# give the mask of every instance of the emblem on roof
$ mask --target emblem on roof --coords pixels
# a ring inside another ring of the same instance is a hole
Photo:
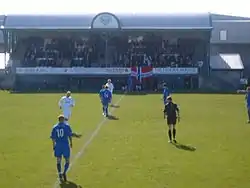
[[[112,23],[112,17],[109,15],[104,15],[99,18],[101,23],[103,23],[104,25],[108,25],[111,21]]]
[[[119,21],[115,15],[108,13],[102,13],[95,16],[95,17],[92,22],[92,29],[116,29],[120,28]]]

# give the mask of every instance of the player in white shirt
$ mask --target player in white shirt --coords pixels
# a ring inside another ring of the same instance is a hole
[[[113,84],[111,81],[111,79],[108,79],[106,85],[107,86],[109,91],[111,92],[112,96],[113,96],[114,85]],[[112,106],[112,98],[110,102],[111,104]]]
[[[113,93],[114,87],[114,86],[111,81],[111,79],[108,79],[106,85],[106,87],[107,85],[109,90],[112,94]]]
[[[72,92],[68,91],[65,96],[61,97],[61,99],[60,99],[58,104],[60,109],[61,109],[65,118],[66,124],[70,118],[71,114],[71,110],[73,106],[74,107],[75,106],[75,102],[73,98],[71,97],[71,93]]]

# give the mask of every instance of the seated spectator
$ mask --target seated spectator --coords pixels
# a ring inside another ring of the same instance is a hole
[[[183,45],[173,42],[179,40],[165,40],[155,36],[151,35],[143,37],[137,37],[133,38],[131,37],[127,40],[123,38],[116,37],[110,41],[107,51],[105,51],[103,40],[100,36],[94,35],[87,39],[79,38],[75,39],[71,38],[49,39],[51,38],[44,39],[35,37],[27,39],[25,43],[28,46],[24,58],[23,65],[27,67],[43,66],[44,67],[59,67],[63,66],[80,67],[124,67],[141,66],[164,67],[189,67],[198,66],[193,61],[193,55],[190,51],[192,52],[194,48],[192,43],[187,42]]]

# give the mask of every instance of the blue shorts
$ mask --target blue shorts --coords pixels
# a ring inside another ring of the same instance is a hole
[[[108,107],[109,106],[109,102],[102,102],[103,107]]]
[[[55,146],[54,151],[54,156],[58,158],[58,157],[62,158],[61,157],[67,158],[65,159],[70,158],[70,147],[68,146]]]

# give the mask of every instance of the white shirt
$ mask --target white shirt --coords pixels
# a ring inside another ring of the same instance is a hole
[[[70,96],[71,97],[63,96],[59,101],[58,105],[60,105],[58,106],[64,110],[70,110],[74,105],[75,107],[75,102],[73,98]]]
[[[106,85],[108,86],[108,90],[112,93],[113,93],[114,87],[115,86],[111,83],[107,83]]]

